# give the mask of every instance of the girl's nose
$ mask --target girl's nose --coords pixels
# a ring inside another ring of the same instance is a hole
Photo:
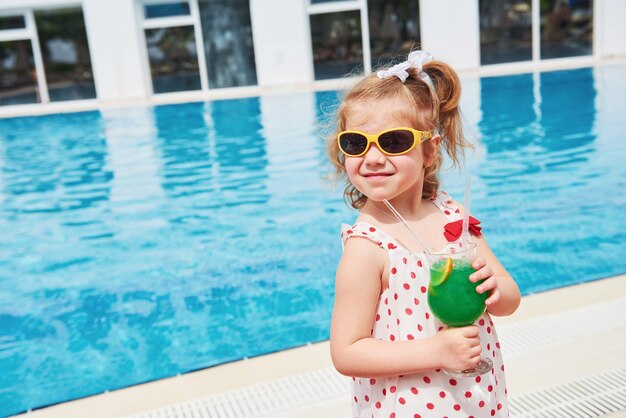
[[[364,157],[367,164],[381,164],[385,162],[385,154],[380,150],[376,144],[372,143],[369,148]]]

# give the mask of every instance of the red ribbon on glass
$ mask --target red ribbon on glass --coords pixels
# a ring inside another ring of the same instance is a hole
[[[444,235],[449,242],[453,242],[457,240],[461,237],[462,231],[462,219],[446,224],[444,227]],[[481,236],[481,230],[480,221],[470,215],[469,220],[469,232],[477,236]]]

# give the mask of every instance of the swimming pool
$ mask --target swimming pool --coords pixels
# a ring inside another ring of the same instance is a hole
[[[357,215],[344,207],[340,192],[321,179],[329,170],[317,128],[336,99],[334,91],[221,101],[8,119],[0,121],[0,416],[328,338],[335,268],[340,254],[339,226]],[[621,160],[626,154],[626,106],[625,65],[600,68],[464,80],[464,109],[469,124],[483,141],[466,165],[473,178],[472,212],[482,221],[491,246],[518,281],[525,294],[626,272],[622,247],[626,239],[626,221],[620,212],[626,202],[626,166]],[[445,174],[446,189],[461,198],[458,172]]]

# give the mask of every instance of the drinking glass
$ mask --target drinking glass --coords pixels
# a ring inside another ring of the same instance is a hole
[[[480,294],[476,292],[476,288],[482,281],[472,283],[468,277],[475,272],[471,265],[476,256],[476,244],[468,241],[465,249],[457,249],[453,252],[449,251],[439,253],[425,252],[430,266],[430,281],[428,291],[428,304],[434,316],[449,327],[462,327],[472,325],[484,312],[486,308],[485,302],[488,296],[487,292]],[[487,358],[482,358],[477,366],[466,370],[444,370],[445,373],[453,377],[469,377],[481,375],[491,370],[493,366],[492,361]]]

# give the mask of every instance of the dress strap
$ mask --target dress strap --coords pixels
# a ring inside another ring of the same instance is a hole
[[[448,193],[442,190],[440,190],[434,198],[431,198],[432,203],[441,211],[448,220],[448,222],[456,221],[462,219],[460,211],[458,207],[454,204],[452,199]]]
[[[342,248],[348,239],[354,237],[364,237],[374,242],[381,248],[390,252],[398,250],[400,246],[394,239],[381,230],[365,222],[358,222],[354,225],[342,224],[342,229],[341,233],[342,241]]]

